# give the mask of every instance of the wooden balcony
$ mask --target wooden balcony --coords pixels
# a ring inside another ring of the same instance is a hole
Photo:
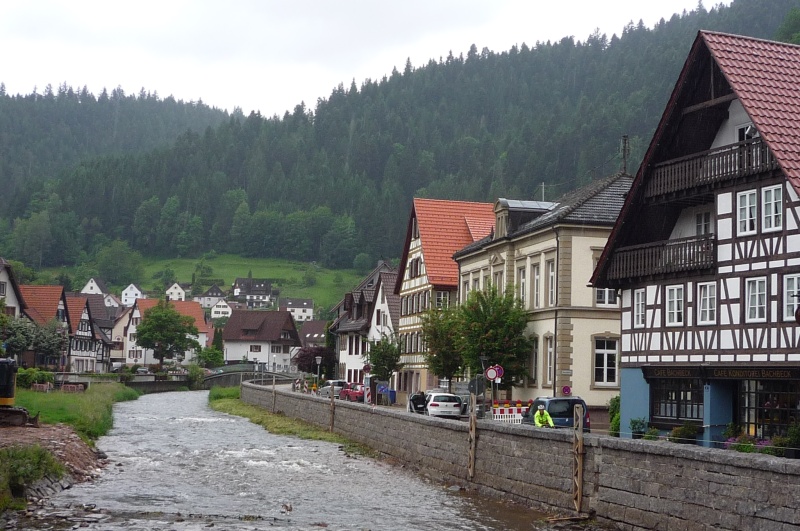
[[[639,278],[654,275],[694,271],[711,268],[715,263],[715,245],[714,234],[704,236],[675,239],[621,248],[614,252],[611,258],[608,275],[608,279],[617,280]]]
[[[772,170],[778,167],[776,160],[760,136],[734,144],[684,157],[663,162],[655,165],[646,183],[645,198],[651,198],[693,189],[699,187]]]

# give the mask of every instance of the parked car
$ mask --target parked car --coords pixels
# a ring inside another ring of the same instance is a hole
[[[323,385],[319,387],[318,392],[319,397],[325,397],[329,398],[332,393],[335,398],[339,398],[341,390],[350,384],[344,380],[327,380]]]
[[[533,425],[535,424],[533,416],[536,412],[540,404],[544,405],[551,417],[556,428],[572,428],[574,419],[574,408],[576,404],[581,404],[584,411],[583,432],[590,432],[590,418],[587,406],[584,400],[576,396],[571,397],[538,397],[533,401],[532,405],[529,409],[523,416],[522,423]]]
[[[139,367],[138,369],[137,367],[136,374],[139,375],[146,375],[151,374],[148,368],[144,367]]]
[[[429,416],[446,417],[460,418],[461,414],[462,400],[458,395],[447,393],[431,393],[427,395],[426,406],[426,411]]]
[[[425,414],[426,408],[427,395],[421,391],[419,391],[409,396],[407,404],[407,411],[412,413]]]
[[[340,391],[339,396],[340,399],[348,401],[360,402],[364,402],[364,385],[360,383],[350,383]]]

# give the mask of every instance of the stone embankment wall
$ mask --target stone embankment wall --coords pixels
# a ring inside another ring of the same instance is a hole
[[[800,461],[757,454],[747,454],[660,441],[634,440],[587,434],[585,438],[584,476],[582,512],[595,512],[598,519],[624,530],[664,529],[697,530],[751,530],[800,529]],[[542,429],[479,420],[474,477],[468,481],[469,432],[467,423],[409,414],[399,408],[373,408],[367,405],[335,401],[334,431],[416,468],[421,473],[444,482],[457,483],[541,509],[556,508],[565,511],[574,511],[572,489],[574,456],[571,431]],[[243,401],[324,427],[331,426],[330,400],[244,382],[241,395]]]

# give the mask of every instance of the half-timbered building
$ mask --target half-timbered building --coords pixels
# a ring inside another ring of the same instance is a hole
[[[400,318],[396,332],[399,338],[402,352],[401,361],[403,368],[398,374],[396,385],[399,400],[402,404],[408,395],[416,391],[437,387],[439,383],[435,375],[428,371],[424,354],[426,350],[422,334],[422,316],[428,309],[457,303],[459,282],[458,264],[452,259],[455,252],[489,235],[493,229],[495,218],[493,203],[484,203],[414,198],[394,292],[400,297]]]
[[[697,36],[591,281],[594,286],[620,290],[622,304],[621,429],[624,433],[631,418],[646,417],[651,425],[664,429],[688,422],[696,425],[706,446],[720,440],[726,424],[735,423],[753,436],[766,438],[783,432],[800,417],[800,328],[795,318],[800,287],[800,46],[703,31]]]

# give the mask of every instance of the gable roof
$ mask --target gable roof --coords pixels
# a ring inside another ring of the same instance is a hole
[[[706,45],[750,118],[776,158],[784,172],[795,188],[800,192],[800,46],[789,44],[714,32],[701,31],[696,39]]]
[[[10,263],[6,260],[0,256],[0,270],[5,269],[9,278],[10,283],[13,290],[18,301],[20,311],[24,311],[26,307],[26,304],[19,288],[19,285],[17,281],[13,272],[13,268]]]
[[[304,346],[308,346],[312,344],[318,344],[320,343],[325,344],[326,340],[326,336],[325,332],[327,324],[327,321],[323,320],[309,320],[302,323],[299,335]]]
[[[548,203],[549,208],[547,212],[521,225],[508,234],[506,238],[514,238],[546,228],[564,224],[573,225],[611,226],[615,223],[633,181],[633,177],[624,173],[617,174],[595,181],[569,192],[553,203]],[[456,259],[486,246],[496,240],[490,235],[454,253],[453,258]],[[512,201],[508,201],[510,207]]]
[[[289,344],[300,345],[300,340],[292,317],[289,311],[234,310],[228,320],[222,332],[223,341],[266,341],[283,344]],[[291,339],[282,339],[280,334],[284,331],[288,331]]]
[[[182,315],[194,318],[194,324],[200,333],[204,332],[208,333],[208,328],[205,318],[205,314],[199,303],[195,301],[181,301],[169,300],[169,304],[174,307],[176,311]],[[136,303],[141,313],[143,318],[145,311],[157,305],[160,299],[137,299]]]
[[[64,296],[64,291],[63,286],[57,285],[20,285],[19,287],[27,306],[25,313],[34,322],[39,325],[43,325],[52,320],[57,318],[59,302]]]
[[[794,189],[800,193],[800,46],[729,34],[700,30],[697,35],[631,187],[631,191],[615,224],[590,283],[597,286],[605,277],[610,254],[617,244],[627,217],[643,193],[645,175],[684,111],[679,104],[680,97],[690,89],[688,81],[704,65],[704,57],[709,56],[730,87],[731,93],[717,96],[718,103],[738,99]],[[702,104],[715,104],[713,99]]]
[[[70,333],[75,334],[78,330],[84,308],[89,312],[88,299],[85,297],[71,296],[66,298],[67,310],[70,317]]]
[[[495,224],[494,204],[484,203],[414,198],[399,269],[400,273],[395,286],[395,294],[400,292],[408,258],[408,252],[412,238],[413,223],[416,218],[428,282],[435,287],[454,288],[458,286],[458,265],[452,258],[454,253],[467,245],[483,238],[491,233]]]
[[[376,294],[382,286],[389,312],[392,325],[392,329],[396,331],[399,329],[399,321],[401,306],[401,301],[400,296],[394,293],[394,286],[396,285],[399,274],[396,270],[394,271],[388,271],[380,273],[379,284],[376,288]]]
[[[225,296],[225,292],[216,284],[212,284],[200,297],[221,297]]]

